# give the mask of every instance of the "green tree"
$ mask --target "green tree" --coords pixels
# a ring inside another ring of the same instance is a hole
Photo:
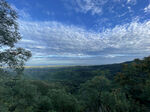
[[[102,105],[101,106],[101,110],[103,110],[103,112],[134,112],[132,111],[137,112],[144,112],[141,107],[143,106],[141,105],[137,102],[136,102],[131,98],[129,97],[127,98],[125,93],[123,92],[118,88],[119,89],[114,89],[111,91],[106,91],[102,92],[101,96],[100,97]]]
[[[115,76],[115,80],[117,84],[121,87],[123,91],[126,95],[126,96],[131,97],[132,101],[133,101],[132,104],[138,104],[138,102],[141,106],[141,110],[140,112],[144,109],[149,108],[150,106],[150,98],[148,94],[150,93],[149,85],[150,75],[150,57],[147,57],[142,60],[136,59],[131,63],[129,64],[125,64],[121,73],[119,73]],[[146,111],[145,109],[144,111]]]
[[[39,100],[39,92],[37,90],[36,86],[32,85],[30,82],[23,80],[18,80],[18,81],[14,83],[14,81],[10,79],[4,83],[6,84],[0,86],[0,97],[1,101],[0,99],[2,105],[4,105],[2,106],[7,108],[5,109],[10,110],[7,112],[26,112],[30,111],[31,112],[35,112],[37,107],[37,103]]]
[[[10,5],[4,0],[0,0],[0,66],[8,66],[14,69],[15,69],[16,72],[20,73],[23,69],[24,62],[28,60],[31,55],[32,54],[28,51],[22,48],[16,48],[15,45],[21,38],[21,37],[18,31],[18,26],[17,19],[18,17],[16,11],[10,7]]]
[[[96,112],[98,111],[101,105],[100,97],[102,92],[105,91],[109,90],[110,86],[110,81],[106,78],[103,76],[95,76],[94,78],[81,85],[81,87],[79,91],[80,99],[83,106],[84,104],[85,111],[89,111]]]
[[[71,94],[66,92],[65,90],[61,89],[50,89],[49,91],[49,95],[48,95],[51,100],[52,100],[53,110],[55,110],[59,112],[79,112],[79,107],[77,99]]]

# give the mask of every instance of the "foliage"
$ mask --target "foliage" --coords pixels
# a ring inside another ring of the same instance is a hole
[[[97,76],[95,77],[91,80],[87,81],[86,83],[82,84],[80,89],[79,90],[80,99],[81,99],[85,106],[86,107],[84,107],[86,111],[94,111],[92,112],[98,111],[100,103],[100,98],[102,90],[103,91],[109,90],[110,85],[110,81],[106,78],[103,76]]]
[[[21,37],[18,31],[18,26],[17,19],[18,17],[16,11],[10,7],[10,5],[4,0],[0,0],[0,66],[8,66],[14,69],[15,69],[16,72],[21,73],[23,70],[23,66],[25,61],[26,61],[31,57],[31,53],[28,51],[22,48],[17,48],[15,47],[15,43],[17,43],[21,38]]]
[[[23,79],[17,79],[13,76],[8,73],[1,70],[0,85],[0,111],[7,112],[66,112],[134,112],[149,112],[150,108],[150,75],[149,77],[150,72],[149,65],[148,60],[149,62],[150,57],[148,57],[143,60],[136,60],[131,63],[125,64],[121,72],[118,73],[111,78],[106,78],[111,73],[104,71],[98,70],[93,72],[100,75],[94,76],[93,74],[93,78],[88,79],[78,84],[79,81],[72,81],[75,83],[66,83],[71,80],[66,78],[63,82],[61,81],[65,79],[62,75],[62,80],[53,81],[37,80],[27,79],[29,78]],[[75,85],[79,85],[78,87],[74,87]],[[74,89],[76,91],[71,91]],[[80,80],[83,78],[79,79]]]

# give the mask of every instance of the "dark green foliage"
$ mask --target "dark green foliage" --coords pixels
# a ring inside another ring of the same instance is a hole
[[[112,112],[110,111],[115,112],[130,112],[130,103],[126,97],[124,93],[112,91],[112,92],[105,91],[107,92],[102,92],[101,95],[101,97],[100,97],[102,105],[101,106],[102,110],[106,111],[107,112],[107,111],[110,112],[108,111]]]
[[[4,83],[0,85],[0,103],[2,108],[0,108],[0,112],[3,110],[5,112],[30,112],[47,112],[51,111],[58,112],[78,112],[78,102],[76,98],[72,95],[71,94],[66,92],[64,88],[57,87],[57,83],[56,85],[49,83],[45,83],[36,81],[36,83],[32,81],[26,80],[20,80],[14,81],[13,79],[9,78],[9,81],[7,77],[7,81],[3,82]],[[43,93],[43,88],[45,91],[44,95]],[[42,84],[43,83],[43,85],[38,85],[41,84]]]
[[[66,92],[65,90],[59,89],[51,89],[49,92],[48,96],[52,99],[53,107],[53,108],[59,112],[61,111],[62,112],[78,112],[78,102],[76,98],[72,95],[71,94]]]
[[[140,103],[138,104],[142,106],[142,110],[143,108],[148,109],[150,106],[150,99],[149,101],[150,97],[149,88],[148,84],[149,86],[150,74],[150,69],[149,67],[150,57],[146,57],[146,58],[143,59],[145,60],[138,60],[140,59],[133,60],[135,61],[130,64],[126,65],[124,65],[124,68],[122,72],[117,74],[115,78],[116,83],[119,84],[123,91],[126,95],[131,97],[135,102]]]
[[[0,38],[1,36],[0,41],[0,47],[5,46],[3,45],[13,47],[16,42],[20,39],[21,39],[20,34],[18,32],[18,25],[16,21],[17,17],[16,11],[12,9],[9,5],[5,0],[1,0],[0,3]]]
[[[122,64],[112,64],[110,65],[89,66],[84,66],[66,67],[58,67],[50,68],[52,67],[46,68],[26,68],[24,71],[25,77],[38,80],[44,80],[50,82],[58,82],[60,83],[68,89],[66,90],[74,94],[75,93],[77,93],[77,91],[82,83],[86,82],[86,81],[91,79],[95,76],[105,75],[107,78],[112,79],[113,79],[113,77],[116,73],[121,71],[122,67]]]
[[[8,66],[14,69],[19,75],[23,70],[23,66],[25,61],[26,61],[31,57],[31,53],[28,51],[22,48],[17,48],[15,47],[15,43],[17,43],[21,38],[21,37],[18,31],[17,17],[16,11],[10,7],[10,5],[4,0],[0,0],[0,66]]]
[[[150,57],[148,57],[143,60],[136,60],[131,63],[125,64],[122,71],[118,73],[111,78],[108,77],[110,72],[105,70],[101,71],[102,70],[97,70],[91,71],[91,78],[83,79],[81,78],[86,75],[80,69],[80,72],[76,72],[72,74],[74,72],[69,73],[69,75],[66,75],[66,72],[63,73],[64,77],[59,75],[60,74],[56,74],[52,77],[59,77],[59,80],[51,80],[47,81],[26,79],[17,79],[3,70],[1,70],[0,85],[0,111],[5,112],[64,112],[150,112],[150,74],[149,61]],[[74,77],[78,76],[79,80],[72,80],[72,78],[66,78],[72,75],[76,74]],[[82,77],[82,74],[79,73],[83,73]]]
[[[52,67],[46,68],[27,68],[24,70],[24,74],[34,79],[39,79],[51,81],[57,82],[55,81],[65,81],[69,80],[73,82],[75,81],[76,82],[78,81],[80,83],[84,82],[94,77],[95,76],[102,75],[100,74],[105,75],[109,78],[112,79],[113,75],[114,75],[118,72],[120,72],[122,68],[122,64],[110,64],[110,65],[88,66],[83,66],[67,67],[58,67],[50,68]]]
[[[88,111],[90,111],[95,112],[99,110],[100,102],[100,98],[102,91],[110,90],[109,89],[110,85],[110,81],[106,78],[103,76],[97,76],[95,77],[91,80],[87,81],[86,83],[82,84],[80,89],[79,90],[79,96],[80,94],[79,98],[81,99],[85,106],[85,110]]]

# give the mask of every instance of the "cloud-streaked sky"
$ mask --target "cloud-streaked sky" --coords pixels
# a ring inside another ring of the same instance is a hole
[[[19,30],[22,36],[22,40],[16,45],[23,47],[32,51],[33,57],[29,60],[28,65],[96,65],[101,64],[116,63],[131,60],[135,58],[140,58],[150,55],[150,0],[8,0],[12,7],[18,12],[19,16],[18,22],[19,24]]]

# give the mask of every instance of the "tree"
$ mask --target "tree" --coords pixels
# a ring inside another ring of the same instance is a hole
[[[26,50],[22,48],[16,48],[15,45],[21,38],[20,33],[18,31],[18,26],[17,19],[18,17],[16,11],[10,7],[10,5],[4,0],[0,0],[0,66],[9,66],[11,68],[15,69],[16,72],[20,73],[23,69],[24,62],[28,60],[31,56],[31,55],[30,51]]]
[[[115,77],[115,81],[122,89],[126,95],[127,97],[131,97],[133,101],[132,104],[135,103],[142,105],[140,109],[142,110],[143,109],[148,109],[150,105],[150,99],[149,95],[150,91],[149,85],[150,85],[149,81],[150,79],[150,69],[149,65],[150,61],[150,57],[147,57],[142,60],[136,59],[132,62],[132,63],[124,65],[123,70],[122,72],[117,74]],[[145,111],[147,110],[143,110]]]
[[[100,97],[102,92],[104,91],[108,91],[110,87],[110,80],[109,80],[103,76],[96,76],[92,79],[87,81],[83,84],[82,84],[80,89],[79,90],[80,100],[82,100],[81,103],[82,101],[84,106],[85,104],[85,111],[93,112],[97,112],[101,106],[101,104]]]
[[[59,112],[79,112],[79,107],[77,99],[72,94],[68,93],[63,89],[50,89],[49,92],[48,97],[49,95],[49,97],[52,101],[53,109]]]

